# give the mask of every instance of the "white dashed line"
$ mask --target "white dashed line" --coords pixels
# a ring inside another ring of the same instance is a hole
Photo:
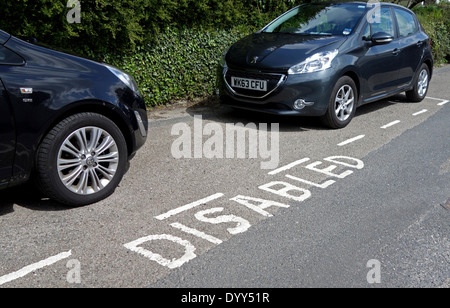
[[[426,109],[424,109],[420,111],[413,114],[411,115],[415,116],[428,112],[428,110]]]
[[[446,100],[440,103],[438,103],[438,106],[442,106],[450,102],[449,100]]]
[[[363,138],[366,136],[364,135],[359,135],[359,136],[352,138],[338,144],[338,146],[344,146],[348,144]]]
[[[61,253],[39,262],[30,265],[10,274],[0,277],[0,285],[7,283],[19,278],[23,277],[32,272],[45,267],[53,264],[63,259],[67,258],[72,254],[70,249],[70,251]]]
[[[396,120],[396,121],[391,122],[379,128],[384,129],[385,129],[389,127],[393,126],[401,122],[400,120]]]

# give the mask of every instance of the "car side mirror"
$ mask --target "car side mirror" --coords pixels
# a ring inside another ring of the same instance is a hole
[[[373,44],[378,45],[387,44],[393,41],[394,37],[391,35],[385,32],[377,32],[371,36],[371,40]]]

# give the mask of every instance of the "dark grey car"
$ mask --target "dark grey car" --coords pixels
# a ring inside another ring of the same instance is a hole
[[[261,30],[242,39],[229,48],[222,61],[221,92],[222,102],[235,107],[281,115],[318,116],[331,128],[341,128],[347,126],[352,119],[358,106],[404,92],[410,101],[419,102],[426,96],[433,69],[433,59],[430,40],[413,12],[401,6],[387,3],[375,4],[357,2],[351,3],[323,4],[306,4],[296,7],[277,18]]]

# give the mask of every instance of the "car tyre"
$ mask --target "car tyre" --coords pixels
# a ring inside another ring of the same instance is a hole
[[[109,119],[102,115],[95,113],[78,113],[63,120],[58,124],[45,136],[38,149],[36,163],[37,183],[42,192],[49,198],[66,205],[73,206],[82,206],[98,202],[108,197],[113,193],[125,174],[127,165],[128,155],[126,140],[118,127]]]
[[[426,96],[428,91],[430,79],[430,71],[428,67],[429,66],[424,63],[423,63],[420,68],[418,72],[419,72],[415,78],[414,82],[414,86],[412,90],[406,91],[406,95],[408,100],[414,102],[421,102]]]
[[[326,113],[322,118],[323,123],[329,127],[335,129],[343,128],[347,126],[351,121],[355,115],[357,100],[358,95],[356,85],[352,78],[346,76],[342,76],[338,81],[333,89],[332,94],[330,98],[329,106]]]

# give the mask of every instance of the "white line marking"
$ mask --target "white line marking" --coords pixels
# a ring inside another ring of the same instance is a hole
[[[333,180],[329,180],[321,184],[319,184],[306,180],[300,178],[287,174],[286,177],[287,177],[294,180],[305,183],[309,185],[310,185],[324,189],[335,183],[335,181]]]
[[[358,140],[363,138],[366,136],[364,135],[359,135],[359,136],[352,138],[338,144],[338,146],[343,146]]]
[[[411,115],[416,116],[420,114],[428,112],[428,110],[426,109],[424,109],[420,111],[413,114]]]
[[[400,120],[396,120],[396,121],[391,122],[379,128],[385,129],[389,127],[393,126],[401,122]]]
[[[450,102],[449,100],[446,100],[438,98],[429,97],[427,96],[426,98],[434,100],[437,100],[442,101],[436,105],[441,106],[442,106]]]
[[[168,218],[174,215],[176,215],[182,212],[193,208],[211,201],[220,198],[224,196],[224,194],[222,193],[219,193],[215,194],[200,200],[194,202],[169,211],[166,213],[156,216],[155,218],[159,220],[163,220]]]
[[[49,258],[25,267],[17,271],[7,275],[0,277],[0,285],[7,283],[19,278],[23,277],[28,274],[32,272],[45,267],[53,264],[63,259],[67,258],[72,254],[70,249],[70,251],[61,253],[57,255],[53,256]]]
[[[437,100],[443,101],[445,99],[435,98],[427,96],[426,98],[428,99]]]
[[[222,243],[222,240],[219,239],[213,236],[207,234],[203,232],[186,226],[182,224],[177,222],[178,223],[174,223],[170,224],[171,226],[180,230],[186,233],[191,234],[198,237],[206,240],[212,243],[217,245]]]
[[[274,175],[286,170],[290,169],[295,166],[301,164],[310,160],[309,158],[303,158],[303,159],[296,161],[285,166],[279,168],[268,173],[270,175]]]

